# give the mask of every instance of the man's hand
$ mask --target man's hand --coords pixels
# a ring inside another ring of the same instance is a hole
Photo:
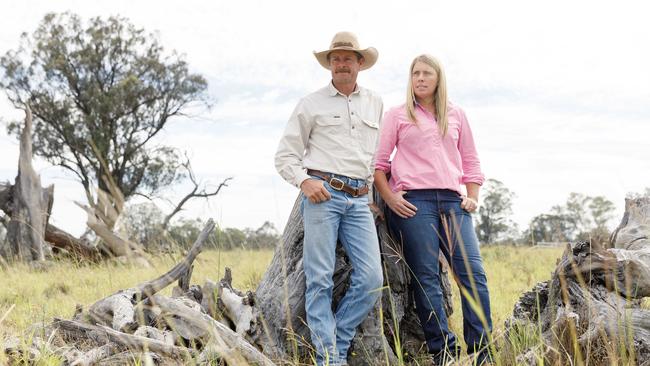
[[[308,198],[310,202],[317,204],[328,200],[332,197],[324,186],[324,182],[320,180],[314,179],[305,179],[301,184],[300,188],[304,195]]]
[[[399,216],[403,218],[409,218],[415,216],[417,209],[418,208],[403,198],[403,195],[407,193],[404,191],[400,191],[391,194],[385,201],[389,208]]]

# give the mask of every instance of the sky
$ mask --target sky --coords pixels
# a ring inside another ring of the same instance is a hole
[[[524,229],[531,218],[565,202],[570,192],[607,196],[618,208],[610,226],[616,225],[622,214],[625,194],[650,188],[650,24],[647,20],[650,6],[643,2],[555,1],[411,1],[403,2],[351,1],[347,2],[275,1],[172,1],[114,0],[109,2],[64,0],[52,1],[25,0],[3,3],[3,20],[0,24],[0,55],[18,47],[21,32],[33,32],[46,13],[70,11],[84,17],[120,15],[157,36],[166,51],[182,53],[192,72],[202,74],[208,81],[213,108],[203,110],[191,118],[179,118],[170,122],[154,143],[175,146],[189,155],[197,178],[213,187],[229,176],[234,178],[216,198],[193,201],[182,214],[185,218],[214,218],[222,227],[258,227],[268,220],[282,231],[298,192],[276,173],[272,159],[288,118],[301,97],[328,84],[330,74],[317,63],[311,52],[327,49],[334,33],[345,30],[357,33],[362,47],[374,46],[380,52],[376,66],[359,74],[358,83],[381,94],[386,108],[403,103],[409,65],[414,57],[425,52],[436,56],[445,67],[450,100],[467,112],[486,177],[501,180],[515,195],[513,220]],[[52,223],[79,235],[85,228],[85,213],[72,202],[85,199],[80,185],[71,175],[37,158],[34,163],[44,185],[56,184]],[[0,125],[0,180],[14,181],[17,172],[18,142]],[[0,121],[22,119],[0,90]],[[168,188],[166,198],[175,202],[191,188],[185,184]],[[165,212],[172,209],[166,202],[156,202]]]

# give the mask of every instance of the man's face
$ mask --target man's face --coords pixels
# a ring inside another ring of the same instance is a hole
[[[365,60],[352,51],[342,50],[338,50],[330,53],[329,58],[330,67],[334,83],[339,85],[346,84],[355,84],[358,73]]]

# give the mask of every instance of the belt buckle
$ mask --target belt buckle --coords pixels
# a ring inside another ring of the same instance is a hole
[[[342,180],[335,177],[331,177],[328,183],[329,183],[332,188],[336,190],[341,191],[343,188],[345,184]],[[336,183],[338,185],[336,185],[332,183]]]

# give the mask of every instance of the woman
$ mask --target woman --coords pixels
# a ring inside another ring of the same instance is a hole
[[[484,180],[469,124],[463,111],[458,107],[448,102],[444,72],[439,62],[429,55],[420,55],[412,61],[405,104],[391,109],[385,114],[376,155],[375,185],[389,209],[389,222],[396,239],[402,243],[405,259],[413,275],[412,283],[418,316],[422,325],[429,351],[438,364],[458,356],[460,348],[453,333],[449,330],[443,303],[439,274],[438,250],[443,252],[461,289],[464,337],[470,354],[475,354],[479,364],[489,360],[487,345],[492,326],[487,282],[470,213],[477,209],[480,186]],[[461,184],[466,186],[467,195],[462,195]],[[388,160],[396,147],[392,162]],[[386,179],[390,172],[390,182]]]

